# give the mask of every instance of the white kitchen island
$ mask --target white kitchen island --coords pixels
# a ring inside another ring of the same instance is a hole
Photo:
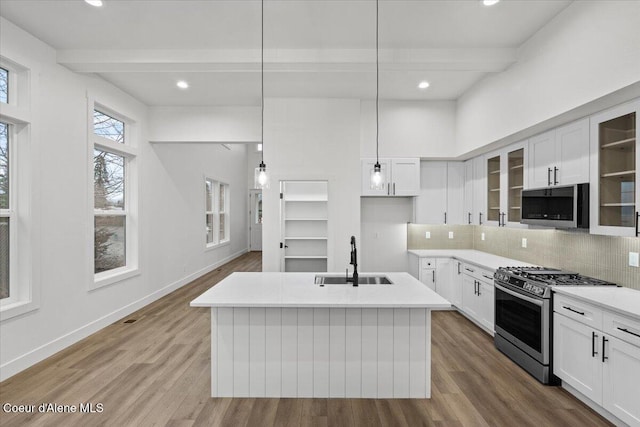
[[[392,281],[393,285],[326,285],[322,287],[314,283],[315,273],[242,273],[232,274],[191,302],[191,307],[211,307],[211,393],[213,397],[286,397],[429,398],[431,377],[431,309],[450,308],[450,303],[407,273],[383,273]]]

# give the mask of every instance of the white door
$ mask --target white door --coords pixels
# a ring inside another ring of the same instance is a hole
[[[453,295],[452,276],[453,259],[449,258],[438,258],[436,261],[436,271],[435,275],[436,287],[436,292],[449,301],[452,302]]]
[[[560,185],[568,185],[589,182],[589,154],[590,150],[589,137],[589,118],[581,120],[559,128],[556,131],[556,163],[553,176]]]
[[[420,194],[420,160],[417,158],[406,159],[400,158],[398,159],[391,159],[392,186],[391,191],[391,195],[402,196],[416,196]]]
[[[602,349],[600,345],[602,338],[602,333],[576,321],[554,312],[554,329],[553,336],[554,352],[553,356],[554,364],[554,374],[573,387],[581,393],[598,404],[602,403],[602,370],[601,353]]]
[[[250,251],[262,251],[262,225],[263,221],[262,214],[262,191],[258,190],[251,190],[249,195],[250,199],[250,207],[249,218],[250,222],[249,226],[250,244]]]
[[[421,182],[421,190],[420,194],[416,199],[416,223],[423,224],[444,224],[447,206],[447,162],[437,161],[423,161],[421,164],[420,178]]]
[[[604,346],[606,359],[603,365],[603,407],[622,420],[630,425],[640,425],[640,348],[613,337],[606,336],[609,341]]]
[[[553,185],[553,170],[556,152],[555,147],[555,130],[552,130],[533,137],[529,139],[529,148],[528,152],[529,158],[529,173],[528,188],[535,188],[548,187]]]
[[[473,163],[472,159],[464,162],[464,189],[463,202],[464,206],[463,210],[464,218],[464,224],[477,224],[477,218],[474,219],[473,214],[473,205],[474,193],[473,195],[474,187],[473,189],[474,182]]]
[[[479,306],[477,292],[477,280],[472,276],[467,274],[463,274],[462,285],[462,308],[467,314],[477,320],[480,316],[478,310]]]
[[[448,162],[447,167],[447,224],[468,224],[468,217],[465,212],[464,207],[464,192],[465,182],[464,175],[465,171],[463,162]]]
[[[478,288],[479,305],[480,323],[487,329],[492,332],[494,331],[494,318],[495,312],[494,308],[495,304],[494,287],[493,283],[489,282],[479,281]]]

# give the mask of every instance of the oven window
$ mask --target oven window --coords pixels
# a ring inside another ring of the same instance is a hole
[[[514,337],[523,342],[537,352],[542,352],[542,307],[513,296],[502,291],[496,287],[496,320],[496,324]]]

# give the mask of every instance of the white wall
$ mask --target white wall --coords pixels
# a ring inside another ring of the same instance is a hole
[[[263,191],[264,214],[263,233],[263,271],[279,271],[281,251],[278,246],[280,240],[279,206],[279,180],[329,180],[329,227],[328,270],[344,271],[349,262],[349,237],[354,234],[359,240],[360,222],[360,101],[335,99],[267,99],[265,103],[265,129],[264,156],[271,181],[270,189]]]
[[[504,72],[487,77],[467,92],[459,99],[456,125],[457,155],[471,151],[552,118],[613,92],[640,81],[640,1],[576,1],[565,9],[546,26],[524,44],[520,50],[518,62]]]
[[[260,141],[260,107],[149,107],[149,141],[156,142],[176,141],[199,142],[220,142],[224,143],[251,142]]]
[[[390,198],[366,197],[361,199],[361,242],[358,247],[360,259],[360,272],[383,272],[408,271],[407,234],[407,222],[413,221],[413,198]]]
[[[455,129],[456,101],[381,101],[379,108],[379,151],[380,157],[399,157],[446,158],[455,156]],[[375,157],[376,152],[375,139],[376,124],[375,109],[375,101],[362,101],[361,108],[361,157]]]
[[[2,54],[31,68],[35,82],[32,107],[33,143],[40,149],[31,160],[34,172],[33,194],[38,195],[31,207],[39,220],[38,246],[33,248],[36,285],[41,289],[40,308],[0,322],[0,381],[134,311],[247,248],[246,215],[246,151],[240,144],[231,151],[214,145],[202,144],[183,146],[172,144],[153,146],[147,142],[147,107],[99,78],[77,75],[55,63],[55,51],[0,17],[0,50]],[[140,209],[140,275],[89,292],[86,285],[93,281],[93,253],[88,244],[92,237],[91,211],[94,203],[88,196],[90,177],[88,159],[91,148],[87,140],[87,94],[99,102],[137,120],[140,131],[139,151]],[[203,177],[205,173],[230,183],[233,214],[231,218],[232,245],[204,252],[204,200]]]

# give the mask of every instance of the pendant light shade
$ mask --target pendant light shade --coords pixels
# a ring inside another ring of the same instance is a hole
[[[386,183],[384,173],[379,162],[379,56],[378,33],[379,26],[378,21],[379,0],[376,0],[376,162],[370,176],[370,188],[373,190],[383,190]]]
[[[266,165],[264,162],[264,87],[264,0],[262,0],[261,3],[261,142],[262,146],[261,157],[261,161],[259,165],[255,170],[254,175],[254,187],[261,189],[269,188],[269,178],[267,172]]]

